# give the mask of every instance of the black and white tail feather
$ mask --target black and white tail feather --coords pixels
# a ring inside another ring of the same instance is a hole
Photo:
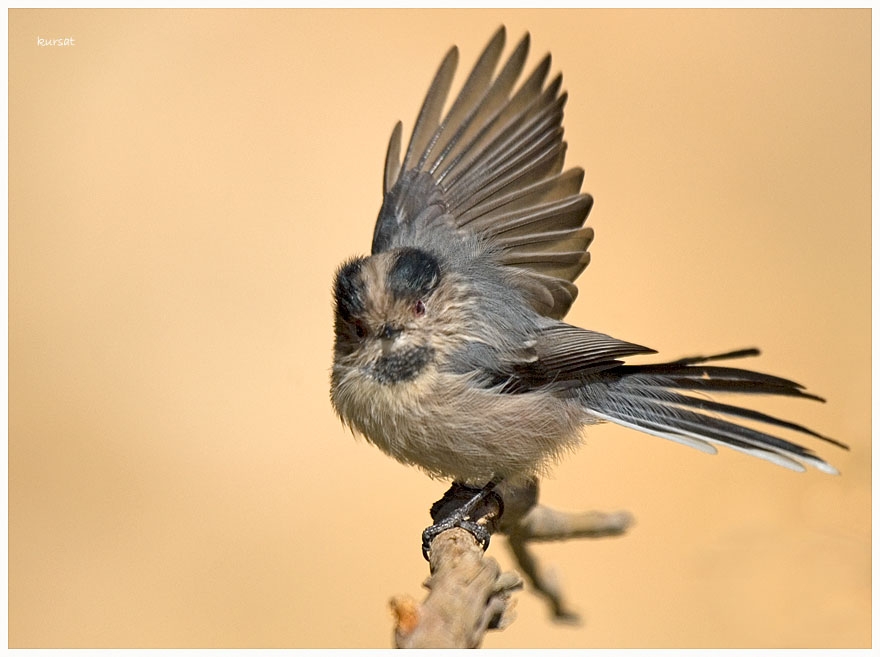
[[[602,378],[582,388],[582,398],[592,414],[599,418],[696,448],[707,453],[716,453],[714,444],[720,444],[796,471],[804,471],[807,464],[829,474],[838,474],[837,470],[808,449],[789,441],[731,421],[725,417],[739,418],[808,435],[846,449],[845,445],[803,426],[750,409],[715,401],[707,397],[693,395],[715,392],[780,395],[796,397],[824,402],[822,398],[805,391],[802,385],[783,378],[738,368],[704,365],[710,361],[759,355],[758,349],[750,349],[707,357],[695,357],[666,363],[646,365],[623,365],[603,373]]]
[[[522,364],[500,374],[515,382],[504,390],[519,393],[553,385],[578,398],[590,416],[713,453],[718,443],[800,472],[808,465],[834,475],[838,471],[805,447],[734,421],[741,420],[807,435],[847,449],[846,445],[804,427],[760,412],[710,399],[709,393],[751,393],[822,400],[791,380],[743,369],[709,364],[721,360],[757,356],[756,348],[650,365],[625,365],[621,358],[655,351],[559,322],[578,295],[574,281],[588,265],[593,229],[584,227],[593,199],[580,191],[585,172],[576,168],[563,171],[565,152],[562,123],[566,94],[560,93],[561,75],[544,84],[550,68],[549,54],[514,92],[528,54],[529,38],[526,34],[495,76],[506,34],[501,27],[491,39],[448,111],[443,113],[459,54],[453,47],[443,61],[427,93],[402,162],[400,158],[402,124],[397,123],[392,134],[385,165],[383,205],[376,224],[372,250],[374,254],[411,242],[421,227],[441,222],[462,233],[474,234],[493,246],[499,263],[508,267],[515,286],[540,318],[541,329]]]

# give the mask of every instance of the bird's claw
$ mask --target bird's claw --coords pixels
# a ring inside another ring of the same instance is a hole
[[[451,528],[458,527],[467,531],[476,539],[484,552],[487,550],[490,542],[491,533],[485,526],[461,516],[460,514],[455,514],[426,528],[422,534],[422,552],[425,559],[430,561],[430,548],[433,541],[439,534]]]
[[[493,490],[497,482],[492,481],[481,489],[477,489],[455,482],[442,498],[432,506],[431,513],[434,524],[424,530],[422,537],[422,550],[424,558],[429,561],[431,544],[437,535],[450,528],[459,527],[471,533],[485,552],[489,545],[491,533],[497,528],[497,524],[503,512],[504,506],[501,496]]]

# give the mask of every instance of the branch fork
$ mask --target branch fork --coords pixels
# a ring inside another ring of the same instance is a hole
[[[429,593],[421,604],[409,596],[396,596],[390,602],[395,618],[394,643],[399,648],[475,648],[480,646],[487,630],[506,628],[515,618],[513,592],[523,587],[523,580],[516,572],[502,572],[497,562],[484,554],[480,545],[471,533],[458,526],[439,533],[430,545],[430,575],[424,584]],[[532,542],[555,541],[583,538],[596,538],[622,535],[633,523],[633,516],[627,512],[604,513],[595,511],[576,513],[558,511],[537,503],[538,483],[530,480],[526,486],[502,486],[504,516],[498,517],[499,505],[489,505],[475,520],[493,532],[506,534],[510,548],[519,567],[536,591],[546,599],[555,621],[572,624],[580,623],[580,617],[566,604],[554,572],[542,568],[527,545]],[[455,484],[432,509],[432,516],[443,503],[451,503],[459,494]]]

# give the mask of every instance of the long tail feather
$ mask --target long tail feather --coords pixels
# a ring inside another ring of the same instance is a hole
[[[804,391],[803,386],[787,379],[739,368],[703,365],[711,361],[757,355],[757,350],[750,349],[705,357],[694,357],[652,365],[625,365],[600,373],[580,389],[580,396],[591,414],[598,418],[713,453],[715,445],[722,445],[801,472],[805,465],[836,475],[838,471],[807,448],[761,430],[740,424],[726,418],[737,418],[810,436],[845,449],[846,445],[801,425],[750,409],[709,399],[704,394],[708,392],[766,394],[824,401],[819,397]]]

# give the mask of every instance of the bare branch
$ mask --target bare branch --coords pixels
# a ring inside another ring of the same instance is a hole
[[[484,555],[481,546],[471,533],[458,526],[439,533],[430,544],[431,575],[425,583],[430,592],[422,604],[407,596],[391,599],[391,606],[396,616],[395,643],[397,647],[452,648],[471,648],[480,646],[486,630],[505,628],[514,618],[511,592],[522,587],[522,581],[516,573],[502,573],[496,561]],[[593,511],[577,513],[563,512],[538,504],[538,485],[536,480],[501,483],[500,497],[488,498],[474,508],[468,518],[494,532],[505,534],[518,565],[538,593],[546,598],[556,621],[577,624],[581,619],[565,602],[555,574],[550,570],[541,567],[527,544],[531,542],[614,536],[624,533],[634,521],[628,512],[605,513]],[[474,489],[460,484],[454,484],[432,508],[431,515],[436,522],[446,518],[474,495]]]
[[[566,540],[576,538],[597,538],[621,535],[635,522],[631,513],[625,511],[606,513],[597,511],[577,512],[563,512],[541,505],[536,505],[513,527],[507,530],[508,535],[526,541],[547,541]]]
[[[471,534],[461,528],[452,528],[438,535],[432,542],[430,556],[431,574],[425,585],[430,591],[425,601],[419,604],[409,597],[393,598],[390,603],[396,616],[395,645],[401,648],[478,648],[487,629],[501,629],[514,620],[511,592],[522,587],[522,581],[516,573],[503,573],[495,560],[484,556],[483,551]]]
[[[537,504],[517,520],[516,524],[505,526],[510,548],[520,568],[538,594],[546,597],[555,621],[570,624],[578,624],[581,620],[578,614],[570,608],[563,598],[562,591],[554,571],[541,567],[534,555],[527,547],[528,542],[540,541],[565,540],[575,538],[595,538],[619,535],[632,525],[633,519],[629,512],[604,513],[595,511],[576,513],[563,512]]]
[[[571,609],[565,601],[557,577],[552,570],[541,567],[534,553],[528,549],[528,543],[535,542],[614,536],[624,533],[634,522],[632,515],[627,512],[606,513],[594,511],[573,513],[560,511],[538,504],[539,485],[536,479],[526,483],[507,487],[504,491],[504,511],[500,523],[500,532],[507,535],[510,548],[521,571],[530,582],[536,593],[546,598],[555,621],[570,624],[580,623],[580,616]]]

